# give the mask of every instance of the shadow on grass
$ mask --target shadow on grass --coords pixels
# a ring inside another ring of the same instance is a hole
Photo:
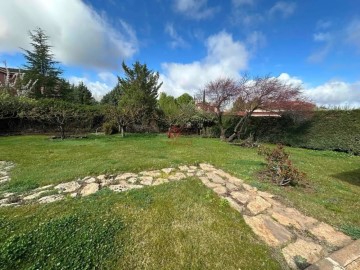
[[[355,185],[360,186],[360,167],[359,169],[351,171],[340,173],[332,176],[342,181],[345,181],[353,185]]]

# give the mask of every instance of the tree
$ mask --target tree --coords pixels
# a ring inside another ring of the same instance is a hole
[[[185,104],[194,103],[194,101],[193,97],[188,94],[189,93],[185,93],[183,94],[177,98],[176,97],[176,101],[179,105],[181,104]]]
[[[165,121],[168,126],[170,126],[176,122],[179,112],[179,105],[175,98],[172,96],[162,92],[160,95],[158,102],[160,110],[163,112],[164,118]]]
[[[41,28],[38,28],[32,31],[29,31],[29,35],[32,41],[31,44],[32,50],[23,49],[25,58],[27,63],[25,65],[25,80],[30,81],[37,81],[36,87],[34,89],[32,96],[36,98],[45,97],[56,97],[60,96],[59,89],[55,87],[57,86],[59,80],[59,76],[63,73],[57,66],[58,62],[54,60],[54,56],[51,52],[51,47],[48,43],[49,38]]]
[[[85,85],[83,82],[80,82],[80,84],[76,86],[73,87],[73,102],[80,104],[89,105],[91,105],[95,103],[95,99],[92,97],[92,93],[90,91]]]
[[[267,76],[263,77],[256,77],[250,81],[245,77],[240,87],[239,86],[238,98],[235,104],[236,111],[242,111],[244,114],[237,123],[232,134],[228,139],[229,142],[233,141],[244,129],[249,119],[255,110],[260,109],[282,113],[288,111],[290,105],[299,102],[303,102],[304,98],[301,95],[301,85],[296,85],[284,82],[278,78]]]
[[[128,116],[132,118],[129,122],[140,124],[143,126],[148,124],[156,118],[156,114],[158,91],[163,83],[158,83],[159,77],[159,73],[148,69],[147,65],[136,62],[134,63],[132,68],[128,67],[123,61],[122,66],[126,76],[122,78],[118,77],[121,96],[118,105],[122,111],[127,112]]]
[[[114,89],[109,92],[105,95],[103,97],[101,101],[101,104],[110,104],[116,106],[117,106],[121,97],[122,93],[122,91],[120,87],[119,82],[114,88]]]
[[[217,123],[220,129],[220,138],[224,140],[225,136],[226,129],[224,124],[223,119],[224,112],[228,105],[238,97],[242,86],[246,83],[246,78],[245,78],[238,82],[230,78],[219,78],[208,83],[205,86],[198,95],[199,96],[203,95],[203,102],[200,104],[204,111],[211,111],[215,115]]]

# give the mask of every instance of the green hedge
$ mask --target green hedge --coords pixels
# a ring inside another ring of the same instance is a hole
[[[337,110],[330,110],[326,111],[315,111],[313,116],[309,120],[299,123],[295,123],[289,118],[285,117],[281,118],[264,119],[253,119],[252,126],[249,130],[256,130],[257,140],[264,141],[275,143],[281,143],[292,146],[314,149],[325,150],[333,150],[353,153],[359,155],[360,153],[360,110],[349,110],[345,111]]]

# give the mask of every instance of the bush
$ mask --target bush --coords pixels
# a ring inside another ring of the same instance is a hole
[[[115,122],[111,121],[107,121],[109,122],[105,122],[102,127],[103,130],[106,135],[111,135],[117,133],[118,131],[117,127]]]
[[[284,151],[284,147],[278,143],[277,147],[272,150],[268,148],[264,147],[259,147],[258,154],[265,156],[267,164],[266,170],[264,172],[265,176],[273,182],[281,186],[294,186],[305,182],[305,174],[300,172],[297,168],[295,168],[290,159],[288,154]]]

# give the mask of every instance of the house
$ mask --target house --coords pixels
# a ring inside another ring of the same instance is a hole
[[[9,77],[10,83],[14,82],[17,73],[22,72],[22,70],[13,68],[0,67],[0,84],[4,84],[6,80],[7,74],[8,71],[9,73]]]

